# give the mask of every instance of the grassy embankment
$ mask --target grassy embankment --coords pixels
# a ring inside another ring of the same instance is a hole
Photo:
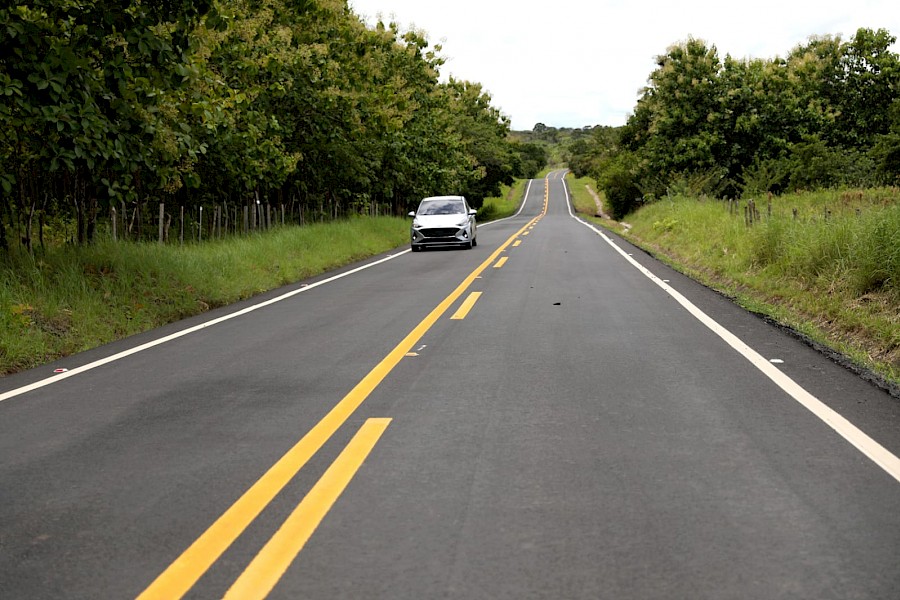
[[[900,188],[822,192],[788,195],[771,198],[771,215],[767,197],[755,200],[760,219],[748,226],[743,203],[738,206],[718,201],[676,197],[645,206],[626,218],[631,227],[627,232],[620,224],[603,223],[699,281],[736,299],[743,307],[768,316],[837,351],[896,384],[900,383]],[[578,205],[590,215],[596,210],[584,185],[594,183],[587,179],[577,180],[570,177],[569,184]]]
[[[480,221],[487,221],[501,219],[512,215],[517,211],[521,202],[527,184],[527,180],[522,179],[515,181],[513,185],[509,186],[502,186],[501,193],[499,197],[485,199],[484,205],[479,211],[477,218]]]
[[[86,247],[59,246],[33,256],[18,250],[0,256],[0,376],[26,369],[258,294],[409,243],[409,218],[376,217],[278,229],[262,234],[182,246],[170,245],[99,242]],[[504,189],[501,197],[486,200],[488,218],[500,218],[516,211],[525,182]]]

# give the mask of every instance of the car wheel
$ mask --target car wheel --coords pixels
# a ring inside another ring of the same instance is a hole
[[[421,251],[421,248],[417,245],[411,245],[411,251],[413,252],[417,252]]]
[[[477,242],[477,237],[472,239],[472,246],[474,247],[478,245]]]

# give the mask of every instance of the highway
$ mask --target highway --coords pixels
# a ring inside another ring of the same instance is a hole
[[[763,321],[614,236],[574,217],[561,171],[530,183],[519,215],[479,227],[477,248],[411,252],[405,248],[218,310],[0,380],[0,599],[136,598],[489,599],[900,599],[900,401]]]

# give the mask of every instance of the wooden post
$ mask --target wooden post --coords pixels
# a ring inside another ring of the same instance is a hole
[[[203,208],[201,205],[199,208],[199,215],[198,220],[199,218],[198,229],[198,242],[202,241],[203,218]]]
[[[159,206],[158,234],[158,240],[161,245],[164,241],[164,218],[165,216],[164,203],[160,203]]]
[[[117,241],[117,211],[114,205],[111,208],[111,229],[112,239],[114,242]]]
[[[249,208],[246,204],[243,207],[243,233],[246,234],[249,230]]]
[[[180,228],[179,241],[180,245],[184,245],[184,207],[183,204],[180,208]]]

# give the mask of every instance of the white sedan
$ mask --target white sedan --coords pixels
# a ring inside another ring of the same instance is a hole
[[[411,230],[411,248],[414,252],[428,246],[461,246],[469,249],[477,245],[477,234],[475,218],[477,210],[470,208],[464,196],[438,196],[423,199],[420,203],[417,211],[408,213],[413,219]]]

